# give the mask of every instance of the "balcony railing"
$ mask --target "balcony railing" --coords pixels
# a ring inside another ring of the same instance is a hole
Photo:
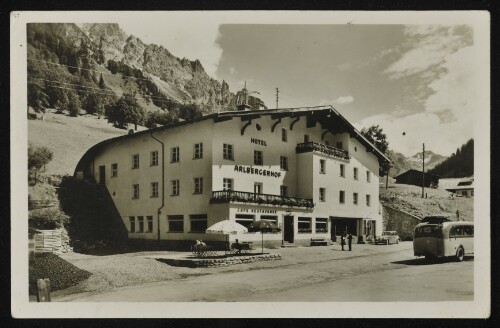
[[[214,191],[210,200],[210,203],[223,203],[236,202],[258,204],[266,204],[278,206],[293,207],[310,208],[314,208],[314,204],[312,199],[308,199],[282,196],[266,194],[260,194],[248,192],[237,191],[229,190],[223,191]]]
[[[303,143],[297,144],[296,149],[296,153],[304,153],[313,151],[317,151],[327,155],[346,160],[351,159],[347,151],[333,147],[327,145],[314,142],[309,142],[307,143]]]

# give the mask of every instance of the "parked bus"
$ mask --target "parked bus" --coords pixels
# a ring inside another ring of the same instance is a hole
[[[465,255],[474,255],[474,223],[467,221],[459,221],[439,222],[431,221],[418,224],[415,228],[414,233],[413,247],[415,256],[424,256],[427,260],[439,257],[443,257],[454,256],[457,261],[462,261]]]

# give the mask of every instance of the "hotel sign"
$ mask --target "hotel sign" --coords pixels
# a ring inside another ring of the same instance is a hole
[[[235,165],[234,167],[234,171],[248,174],[274,177],[278,178],[281,176],[281,172],[280,172],[269,170],[258,168],[251,167],[249,166]]]

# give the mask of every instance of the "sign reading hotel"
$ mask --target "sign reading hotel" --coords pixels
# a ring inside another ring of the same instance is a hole
[[[240,165],[235,165],[234,167],[234,171],[248,174],[266,176],[274,177],[278,178],[281,176],[281,172],[263,169]]]

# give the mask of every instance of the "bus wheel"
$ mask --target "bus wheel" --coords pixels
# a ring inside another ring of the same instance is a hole
[[[461,247],[459,247],[456,254],[456,259],[458,262],[462,262],[464,258],[464,249]]]

